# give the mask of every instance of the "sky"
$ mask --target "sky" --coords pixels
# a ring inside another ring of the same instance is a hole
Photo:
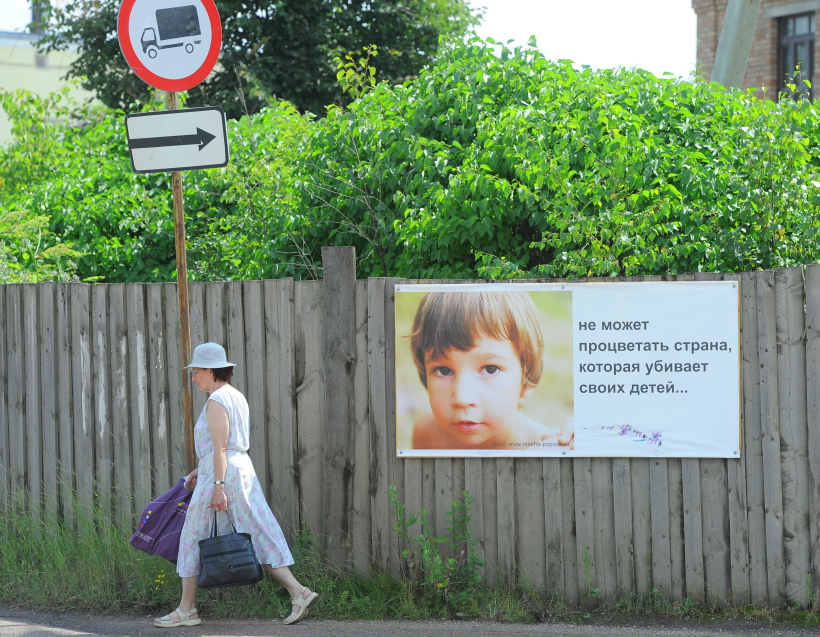
[[[694,69],[696,53],[696,17],[689,0],[528,0],[471,0],[472,5],[486,7],[484,22],[478,30],[478,35],[504,42],[510,39],[524,45],[531,35],[535,35],[541,52],[550,59],[571,59],[578,65],[588,65],[594,68],[640,67],[658,75],[668,72],[686,78]],[[31,18],[27,0],[0,0],[3,10],[0,14],[0,31],[22,30]]]

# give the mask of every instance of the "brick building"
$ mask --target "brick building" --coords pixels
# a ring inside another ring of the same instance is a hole
[[[815,34],[815,17],[820,11],[820,0],[762,0],[743,84],[744,88],[756,88],[758,97],[764,97],[763,86],[766,99],[776,99],[778,92],[785,90],[786,76],[793,75],[799,88],[811,96],[820,92],[820,66],[817,62],[814,44]],[[697,16],[697,63],[699,72],[709,79],[711,74],[728,0],[692,0],[692,6]],[[810,79],[813,89],[802,83],[801,78]],[[800,66],[799,75],[794,72],[799,62]]]

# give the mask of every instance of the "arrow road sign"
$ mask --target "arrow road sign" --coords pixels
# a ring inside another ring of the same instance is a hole
[[[219,106],[171,111],[133,114],[126,117],[126,129],[133,170],[138,173],[166,172],[221,167],[227,165],[229,157],[227,135],[224,111]]]
[[[129,148],[134,149],[155,148],[173,146],[198,145],[200,151],[217,137],[197,127],[197,133],[192,135],[181,135],[166,137],[159,137],[136,139],[129,139]]]

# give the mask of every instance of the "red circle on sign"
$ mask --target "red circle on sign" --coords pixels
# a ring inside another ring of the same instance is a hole
[[[213,0],[200,0],[205,8],[210,22],[212,34],[210,47],[206,59],[197,71],[186,77],[177,79],[168,79],[154,73],[143,66],[135,52],[129,35],[129,23],[132,10],[137,0],[123,0],[118,16],[118,37],[122,53],[130,67],[143,81],[160,90],[178,92],[190,89],[198,85],[206,78],[213,68],[218,58],[221,49],[222,37],[221,23],[217,8]]]

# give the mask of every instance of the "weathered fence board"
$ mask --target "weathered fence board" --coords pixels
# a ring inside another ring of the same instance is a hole
[[[153,489],[152,497],[156,497],[163,493],[175,483],[178,477],[171,472],[168,412],[168,387],[167,368],[165,364],[166,354],[166,341],[163,305],[163,291],[161,286],[150,285],[146,289],[146,309],[148,336],[148,375],[150,395],[150,423],[152,447]]]
[[[265,322],[266,379],[268,440],[268,460],[271,504],[288,539],[293,541],[299,528],[299,499],[296,452],[296,405],[294,323],[294,291],[292,279],[264,282]]]
[[[111,428],[113,443],[114,486],[117,516],[120,525],[123,530],[130,528],[134,510],[132,500],[131,442],[130,414],[128,399],[127,366],[128,358],[128,343],[126,327],[125,285],[117,284],[109,287],[109,300],[110,304],[109,325],[111,380]]]
[[[9,476],[9,456],[10,452],[8,435],[9,431],[8,410],[8,367],[4,364],[6,360],[6,335],[8,331],[8,324],[6,314],[6,306],[5,302],[7,286],[0,286],[0,511],[9,508],[9,495],[10,491]]]
[[[71,287],[71,296],[70,300],[72,336],[71,341],[72,358],[71,375],[73,382],[73,420],[74,462],[76,477],[76,495],[78,505],[88,520],[93,513],[94,491],[94,449],[94,429],[92,395],[92,349],[90,329],[90,285],[77,285]]]
[[[43,283],[38,289],[40,315],[39,330],[41,401],[41,412],[43,489],[45,510],[51,515],[59,513],[59,496],[58,477],[59,445],[57,419],[55,351],[55,325],[54,303],[56,283]]]
[[[411,515],[426,509],[430,532],[445,535],[452,504],[466,489],[474,500],[470,525],[489,585],[523,583],[588,607],[630,593],[649,595],[654,588],[675,599],[737,604],[807,604],[819,595],[815,584],[820,572],[820,351],[820,266],[809,266],[804,279],[801,268],[733,275],[679,275],[676,280],[741,280],[742,443],[737,459],[551,458],[404,459],[396,456],[394,289],[399,279],[346,280],[343,301],[350,319],[347,326],[326,311],[325,281],[290,281],[191,283],[191,327],[193,345],[209,340],[223,344],[235,368],[234,385],[248,396],[253,430],[251,455],[263,488],[290,541],[301,527],[312,530],[324,554],[364,575],[376,566],[398,574],[403,561],[386,492],[392,484]],[[49,284],[0,286],[0,508],[25,495],[36,516],[53,509],[74,525],[74,496],[86,514],[94,503],[126,531],[148,498],[164,491],[184,473],[180,347],[176,284]],[[329,354],[342,335],[348,340],[336,362]],[[195,389],[196,413],[204,406],[205,395]]]
[[[183,425],[182,379],[188,372],[182,369],[183,365],[180,361],[180,329],[177,284],[162,284],[165,313],[165,327],[166,341],[165,364],[167,371],[168,388],[169,436],[170,449],[169,454],[170,469],[174,479],[186,474]]]
[[[249,451],[254,468],[266,499],[270,501],[267,454],[268,450],[268,428],[266,424],[265,355],[264,307],[262,281],[252,281],[242,283],[243,291],[244,346],[247,373],[246,396],[249,405],[250,435],[254,442]]]
[[[544,529],[544,544],[546,569],[544,586],[547,590],[557,592],[563,590],[564,574],[563,523],[561,472],[560,458],[546,458],[541,461],[543,477]],[[481,469],[479,463],[475,470],[480,474]],[[480,463],[480,459],[473,459],[472,462]]]
[[[323,531],[321,491],[322,483],[323,409],[324,390],[323,386],[321,353],[322,347],[322,281],[310,281],[296,287],[295,301],[296,307],[296,362],[297,438],[299,465],[299,484],[301,519],[314,534],[317,540],[321,540]]]
[[[760,392],[763,462],[766,545],[768,580],[768,604],[779,605],[785,601],[785,568],[783,534],[783,515],[780,449],[781,445],[777,380],[776,322],[774,272],[766,271],[758,275],[757,284],[758,318],[758,344],[760,375]]]
[[[108,521],[112,521],[112,496],[114,484],[112,480],[113,454],[111,428],[111,414],[109,389],[110,383],[108,335],[108,286],[93,286],[91,290],[92,302],[92,341],[93,347],[92,364],[94,404],[95,410],[95,461],[96,465],[95,478],[97,489],[97,503],[101,517]]]
[[[783,491],[783,541],[785,565],[785,588],[786,600],[789,604],[803,606],[808,602],[807,566],[810,562],[809,545],[809,507],[806,381],[805,328],[803,273],[799,268],[775,270],[777,379],[779,415],[781,439],[780,445],[781,476]]]
[[[61,511],[64,520],[69,528],[74,528],[76,520],[75,513],[75,476],[73,455],[73,429],[72,410],[65,407],[71,404],[72,389],[71,356],[70,342],[71,338],[69,300],[70,296],[69,284],[57,284],[56,299],[57,343],[57,356],[55,361],[57,370],[57,396],[60,448],[59,471]],[[0,333],[0,343],[4,339]]]
[[[38,336],[38,321],[34,319],[23,321],[24,337],[24,388],[26,439],[26,484],[28,491],[30,510],[33,516],[39,519],[42,514],[43,495],[42,474],[42,424],[40,382],[40,340]],[[37,286],[32,284],[23,285],[23,316],[28,317],[38,317],[38,299]]]
[[[127,320],[129,395],[128,401],[131,411],[132,451],[132,478],[134,482],[133,489],[135,500],[135,513],[139,514],[152,499],[150,431],[150,412],[148,387],[147,350],[145,306],[145,284],[128,285],[127,294]]]
[[[767,566],[763,459],[760,390],[760,372],[758,342],[758,312],[757,277],[752,273],[743,273],[741,283],[741,373],[743,384],[743,435],[741,452],[745,463],[749,566],[750,596],[752,603],[763,606],[768,604],[768,570]]]
[[[811,574],[813,583],[811,593],[816,601],[820,592],[820,555],[820,264],[807,266],[805,276],[806,306],[806,363],[807,385],[807,449],[809,468],[809,503]]]

